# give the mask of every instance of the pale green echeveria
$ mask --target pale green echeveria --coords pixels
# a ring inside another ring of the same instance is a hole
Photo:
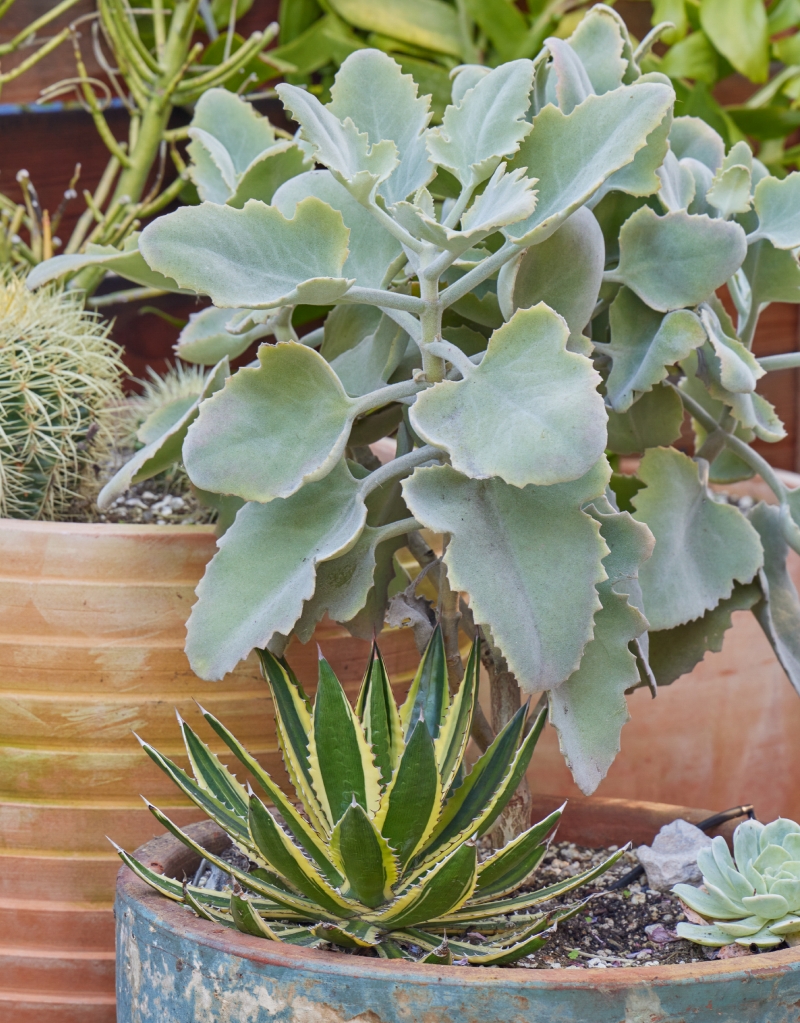
[[[703,888],[680,884],[672,889],[688,907],[709,921],[707,926],[680,922],[677,927],[678,936],[703,945],[720,947],[735,943],[767,949],[781,945],[787,937],[800,932],[800,825],[788,819],[780,818],[766,825],[753,820],[745,821],[736,828],[733,838],[734,856],[730,854],[725,838],[717,836],[710,847],[700,851],[697,861],[703,875]]]
[[[277,139],[269,120],[259,115],[251,104],[242,102],[229,90],[217,88],[203,94],[197,104],[188,132],[191,139],[188,149],[191,160],[189,174],[197,189],[201,200],[241,207],[250,198],[270,203],[275,192],[282,183],[310,167],[310,162],[300,146],[291,139]]]
[[[180,452],[195,486],[243,505],[206,572],[189,625],[187,649],[194,669],[204,678],[220,678],[254,647],[280,647],[292,633],[307,640],[325,613],[363,636],[382,628],[397,548],[422,527],[442,535],[449,583],[467,596],[474,618],[527,693],[547,692],[564,755],[584,792],[593,791],[619,748],[627,688],[649,679],[647,626],[665,636],[728,606],[745,588],[775,595],[769,627],[787,664],[792,610],[780,574],[781,547],[765,559],[762,530],[775,529],[711,498],[703,465],[668,447],[680,434],[684,406],[700,391],[715,413],[707,432],[743,441],[735,457],[754,464],[749,441],[777,430],[755,386],[764,369],[749,351],[761,296],[790,293],[800,272],[782,237],[765,235],[773,186],[740,145],[727,154],[717,133],[694,118],[673,118],[674,91],[662,74],[639,74],[627,33],[612,10],[597,5],[568,40],[550,40],[538,59],[455,73],[452,102],[438,127],[430,128],[430,100],[386,53],[363,48],[342,63],[327,104],[290,84],[278,86],[288,112],[299,125],[296,145],[318,165],[289,177],[265,200],[222,197],[281,145],[249,108],[216,118],[213,96],[196,115],[193,174],[213,173],[217,199],[154,220],[139,239],[139,256],[153,272],[214,302],[187,325],[178,347],[201,361],[242,351],[272,333],[277,340],[202,403]],[[612,473],[604,452],[644,454],[638,481]],[[299,341],[292,320],[298,307],[316,307],[325,324]],[[397,440],[396,456],[379,467],[368,446],[390,436]],[[734,326],[713,294],[727,283],[740,318]],[[741,167],[750,174],[747,212],[740,191]],[[212,135],[229,159],[212,155]]]

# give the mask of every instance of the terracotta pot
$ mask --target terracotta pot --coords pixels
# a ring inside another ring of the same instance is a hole
[[[105,836],[131,849],[162,831],[138,798],[144,793],[185,824],[202,816],[178,796],[174,787],[142,753],[132,729],[182,761],[174,707],[192,723],[200,719],[194,698],[221,717],[270,769],[283,778],[275,741],[271,703],[253,657],[222,682],[204,683],[192,673],[183,652],[184,628],[196,584],[215,548],[212,528],[40,523],[0,520],[0,945],[0,1023],[47,1020],[51,1023],[112,1023],[114,1017],[113,890],[118,861]],[[361,678],[370,645],[325,621],[314,636],[352,694]],[[408,683],[418,658],[410,633],[386,632],[381,646],[394,682]],[[316,679],[316,642],[291,649],[292,664],[305,683]]]
[[[271,1023],[278,1018],[286,1023],[535,1023],[687,1023],[797,1023],[800,994],[800,948],[751,957],[673,966],[575,971],[419,966],[407,963],[316,951],[262,940],[199,919],[182,906],[163,898],[125,869],[120,872],[117,891],[118,1023]],[[679,816],[695,819],[708,813],[683,807],[595,800],[592,805],[571,806],[564,818],[570,836],[600,843],[651,840],[657,828]],[[150,843],[136,854],[155,869],[177,877],[196,869],[197,857],[169,835]],[[206,847],[220,851],[228,840],[214,824],[193,825],[194,834]],[[537,800],[533,813],[543,815],[554,802]]]
[[[642,688],[627,697],[631,719],[622,729],[621,750],[596,794],[602,796],[707,806],[719,811],[744,803],[753,803],[760,820],[769,821],[781,815],[800,821],[800,790],[797,751],[800,744],[800,697],[788,680],[755,617],[749,612],[736,612],[720,653],[708,653],[693,672],[660,689],[655,700]],[[548,724],[541,738],[528,777],[534,792],[580,794],[560,754],[555,730]],[[750,481],[716,488],[774,503],[774,495],[758,477]],[[790,551],[789,568],[796,587],[800,590],[800,557]],[[780,473],[789,487],[800,486],[800,475]]]

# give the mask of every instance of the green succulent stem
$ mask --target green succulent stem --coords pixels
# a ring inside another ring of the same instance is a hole
[[[759,366],[768,372],[788,369],[792,369],[800,367],[800,352],[790,352],[776,355],[762,357],[757,359]]]

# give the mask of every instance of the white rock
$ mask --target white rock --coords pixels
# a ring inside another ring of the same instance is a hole
[[[684,820],[679,819],[661,828],[654,840],[652,846],[642,845],[636,851],[639,860],[645,869],[649,886],[654,889],[667,890],[677,883],[700,884],[703,875],[697,865],[697,854],[703,848],[711,845],[711,839],[698,828]]]

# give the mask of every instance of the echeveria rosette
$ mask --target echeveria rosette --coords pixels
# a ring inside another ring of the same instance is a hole
[[[185,845],[232,878],[222,892],[166,878],[119,849],[123,862],[160,893],[186,905],[202,918],[266,939],[314,947],[324,942],[388,957],[449,965],[454,956],[482,966],[508,964],[542,947],[559,922],[577,913],[586,902],[541,910],[552,898],[572,892],[604,873],[626,850],[619,850],[600,865],[543,889],[531,890],[531,877],[545,853],[564,808],[557,809],[480,863],[474,839],[488,833],[525,773],[546,718],[543,711],[526,732],[527,707],[521,707],[467,774],[464,761],[478,695],[478,643],[473,644],[461,685],[450,697],[442,632],[435,629],[403,704],[398,706],[376,643],[354,709],[328,663],[320,658],[318,687],[313,707],[287,664],[263,650],[261,660],[275,706],[278,741],[296,796],[287,795],[216,717],[203,710],[205,720],[259,787],[259,794],[243,786],[184,721],[181,727],[193,777],[145,742],[144,750],[190,800],[219,825],[255,867],[242,870],[208,852],[152,805],[155,818]],[[487,939],[477,946],[459,938],[464,931],[480,931]]]
[[[800,933],[800,825],[788,819],[779,818],[767,825],[753,820],[741,823],[733,834],[734,854],[733,858],[723,837],[715,837],[710,848],[700,850],[697,861],[703,875],[702,889],[679,883],[672,889],[688,907],[709,921],[708,927],[681,921],[676,929],[679,936],[700,944],[716,947],[737,943],[746,946],[754,944],[762,948],[773,948],[783,943],[788,936]]]

